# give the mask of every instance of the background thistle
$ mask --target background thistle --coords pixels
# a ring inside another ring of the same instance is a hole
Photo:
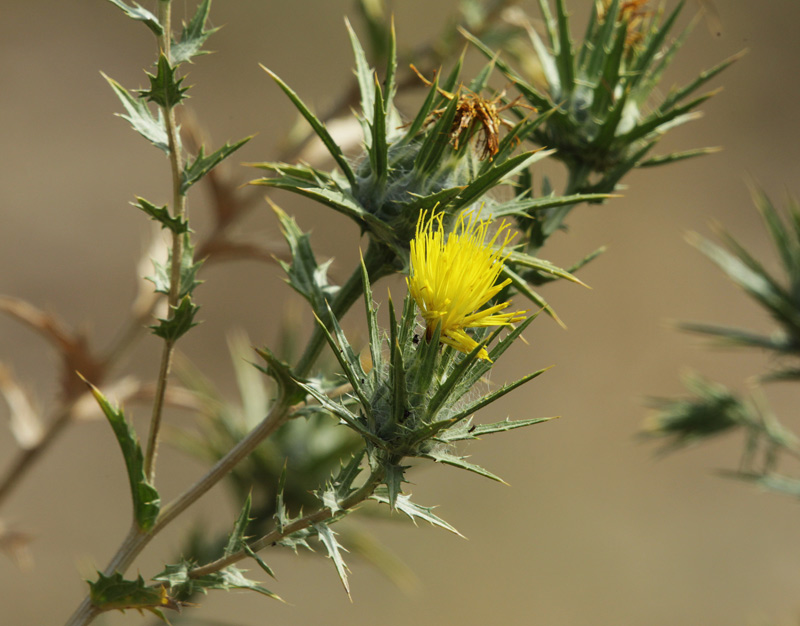
[[[797,86],[784,78],[795,73],[797,7],[793,2],[763,3],[718,1],[725,34],[717,40],[699,25],[665,80],[682,84],[747,45],[752,53],[725,77],[726,95],[704,106],[709,117],[665,139],[664,152],[724,143],[721,155],[629,177],[626,198],[599,211],[585,210],[552,259],[565,266],[597,246],[609,243],[612,254],[582,276],[595,290],[557,288],[559,310],[567,314],[568,334],[532,333],[530,339],[546,364],[571,354],[571,369],[555,368],[538,390],[541,413],[577,416],[551,425],[548,441],[484,441],[474,459],[513,479],[513,491],[459,479],[453,471],[427,485],[471,542],[443,540],[437,532],[416,532],[404,556],[430,585],[419,600],[393,596],[381,581],[356,564],[357,603],[350,607],[324,563],[304,569],[297,588],[312,584],[323,599],[318,605],[275,609],[282,620],[315,620],[342,608],[357,621],[379,610],[399,623],[424,610],[431,620],[513,620],[522,609],[545,621],[589,623],[593,620],[662,624],[686,621],[728,625],[771,606],[790,620],[795,611],[793,570],[796,504],[762,498],[756,511],[740,486],[719,489],[719,479],[697,472],[696,457],[652,465],[648,451],[627,442],[641,415],[631,398],[644,390],[666,396],[679,393],[675,370],[698,355],[659,326],[662,318],[724,320],[745,327],[762,325],[760,313],[741,305],[741,294],[733,288],[712,293],[707,285],[719,285],[718,272],[687,251],[678,234],[685,229],[704,232],[709,217],[719,219],[757,254],[766,244],[738,179],[744,167],[778,198],[786,181],[796,180],[796,118]],[[144,227],[129,211],[115,209],[134,192],[157,197],[162,169],[143,144],[109,114],[117,104],[96,72],[100,64],[123,83],[134,86],[142,74],[130,65],[131,49],[143,45],[138,30],[120,20],[117,9],[46,3],[52,20],[43,21],[20,2],[6,7],[9,49],[28,51],[14,67],[2,66],[8,93],[30,93],[26,101],[2,100],[10,108],[2,187],[6,209],[1,250],[4,268],[3,289],[58,312],[70,328],[90,318],[95,346],[114,334],[105,312],[123,314],[131,292],[130,263],[140,254]],[[351,54],[341,28],[330,28],[352,4],[341,2],[317,6],[313,18],[296,14],[276,20],[265,3],[236,2],[215,4],[215,25],[225,24],[211,47],[219,52],[192,68],[190,81],[215,97],[194,98],[218,141],[258,133],[241,160],[265,159],[268,139],[292,122],[294,113],[256,64],[266,63],[315,103],[326,104],[350,77]],[[58,478],[80,458],[114,466],[119,460],[104,424],[83,423],[65,446],[28,478],[27,496],[8,501],[8,522],[35,519],[37,576],[12,575],[4,584],[22,623],[53,622],[82,589],[62,584],[66,571],[73,580],[75,558],[98,544],[95,529],[74,527],[66,544],[52,540],[63,530],[51,507],[65,491]],[[270,342],[276,320],[264,320],[269,301],[281,284],[279,273],[268,276],[253,263],[238,263],[234,280],[204,284],[204,331],[221,339],[188,341],[186,350],[194,362],[225,365],[215,378],[232,384],[221,336],[236,316],[258,346]],[[4,316],[0,331],[4,352],[13,353],[15,377],[47,395],[55,387],[38,381],[42,370],[53,366],[40,340]],[[71,506],[92,511],[102,490],[107,496],[101,519],[109,529],[124,525],[127,497],[108,474],[76,470]],[[452,6],[410,2],[396,7],[401,51],[436,30]],[[280,200],[315,237],[331,232],[356,233],[343,219]],[[234,597],[244,623],[260,623],[263,602]],[[272,217],[253,212],[246,228],[279,240]],[[220,501],[204,507],[206,525],[224,533],[232,519],[217,519]],[[409,528],[385,524],[379,531],[395,546],[408,537]],[[753,369],[726,356],[727,380],[738,381]],[[345,246],[328,251],[343,268],[357,262],[357,252]],[[176,481],[195,475],[192,465],[164,458]],[[22,188],[43,155],[60,164]],[[491,541],[482,539],[480,528],[501,517],[506,520]],[[208,617],[223,621],[227,599],[219,596]],[[285,51],[322,46],[311,62]],[[665,567],[641,577],[643,554]],[[105,181],[87,193],[83,180],[88,169]],[[753,534],[752,527],[764,519],[777,520],[768,533]],[[576,39],[583,30],[581,8],[572,6]],[[490,498],[496,508],[476,511],[475,498]],[[44,586],[59,602],[34,602]],[[663,592],[667,588],[688,600],[679,607]],[[546,564],[546,575],[531,571],[530,561]],[[136,365],[147,361],[146,346],[132,358]],[[510,415],[525,409],[510,401],[503,405]],[[12,445],[2,438],[2,458],[8,458]],[[751,586],[751,571],[762,572],[762,582]],[[322,71],[307,72],[309,63],[324,64]],[[154,180],[151,190],[140,188],[142,179]],[[586,519],[593,519],[591,538],[586,533]],[[491,602],[468,592],[479,588]]]

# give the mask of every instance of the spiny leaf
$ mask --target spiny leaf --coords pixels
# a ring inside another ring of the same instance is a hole
[[[407,466],[391,465],[385,465],[385,484],[387,488],[388,502],[390,508],[394,510],[396,508],[398,497],[402,496],[402,483],[405,482],[404,475]]]
[[[130,123],[133,129],[158,148],[169,155],[169,145],[166,131],[160,111],[156,119],[143,99],[136,98],[117,82],[101,72],[102,75],[116,93],[127,113],[118,115]]]
[[[363,418],[353,413],[341,403],[330,399],[326,394],[322,393],[313,386],[299,382],[296,383],[310,395],[315,398],[318,402],[369,442],[379,447],[385,447],[385,443],[370,430],[363,422]]]
[[[414,168],[422,176],[426,175],[439,164],[443,154],[450,143],[450,132],[458,107],[458,97],[453,97],[439,119],[426,133],[414,162]]]
[[[264,572],[274,579],[276,578],[274,572],[260,556],[250,548],[250,546],[245,543],[243,546],[244,551],[254,560]]]
[[[289,191],[312,199],[333,209],[349,217],[364,227],[368,222],[370,215],[351,194],[338,188],[338,186],[324,186],[289,176],[283,177],[254,179],[250,184],[268,186]]]
[[[172,43],[170,54],[172,63],[176,66],[184,62],[191,62],[192,56],[209,53],[200,49],[208,37],[219,29],[215,28],[205,31],[205,26],[210,10],[211,0],[204,0],[198,7],[194,16],[188,24],[184,24],[179,41]]]
[[[501,181],[510,177],[534,163],[554,153],[554,150],[543,150],[539,149],[521,154],[493,167],[472,181],[459,195],[455,204],[457,208],[465,207],[474,202]]]
[[[570,34],[568,16],[564,0],[556,0],[558,32],[558,47],[556,53],[556,63],[559,73],[563,95],[571,92],[575,81],[574,72],[574,62],[572,46],[570,39]]]
[[[310,243],[309,234],[301,231],[296,221],[277,206],[272,206],[280,223],[282,233],[290,249],[292,260],[291,264],[280,262],[287,275],[289,284],[308,301],[317,316],[323,318],[328,317],[327,301],[337,293],[339,287],[328,282],[327,273],[329,262],[318,265]]]
[[[233,566],[199,577],[191,577],[189,574],[193,564],[185,560],[180,563],[167,566],[163,572],[153,578],[154,581],[166,583],[170,586],[170,592],[179,597],[190,597],[199,592],[205,594],[210,590],[222,590],[241,589],[250,590],[283,602],[278,595],[261,586],[258,582],[246,578],[243,571]]]
[[[241,511],[235,523],[224,550],[223,556],[228,556],[241,549],[246,545],[246,540],[245,533],[248,525],[251,520],[249,516],[251,507],[252,497],[252,492],[248,494]]]
[[[745,481],[750,482],[764,489],[791,496],[800,497],[800,480],[779,474],[761,474],[733,471],[723,471],[719,472],[724,476]]]
[[[200,307],[191,302],[191,296],[185,295],[177,306],[171,306],[172,316],[167,319],[159,318],[159,324],[150,326],[154,334],[162,338],[167,341],[174,342],[192,328],[199,324],[193,320]]]
[[[149,90],[140,90],[140,96],[165,108],[173,108],[184,99],[184,95],[188,88],[182,87],[183,77],[177,78],[176,74],[177,68],[171,66],[169,61],[166,56],[162,53],[159,57],[157,65],[157,72],[155,75],[147,73],[151,86]]]
[[[157,587],[148,587],[142,577],[138,576],[136,580],[125,580],[121,573],[116,572],[109,577],[98,571],[98,579],[93,582],[89,580],[91,604],[103,611],[118,610],[123,612],[127,609],[148,610],[163,619],[159,609],[180,610],[182,603],[169,596],[166,589],[162,584]]]
[[[181,234],[187,232],[189,228],[187,219],[177,216],[173,217],[170,213],[167,206],[157,207],[143,198],[137,197],[137,202],[131,204],[144,212],[153,219],[161,224],[162,228],[166,228],[177,234]]]
[[[415,524],[417,519],[421,519],[455,534],[463,538],[463,535],[448,523],[432,513],[433,507],[423,507],[410,501],[410,495],[404,495],[402,494],[397,497],[393,508],[406,514]],[[384,489],[378,488],[370,498],[388,505],[390,501]]]
[[[504,385],[500,388],[482,397],[478,400],[469,404],[454,415],[451,419],[458,420],[463,419],[476,412],[517,388],[544,373],[548,368],[544,368],[523,377],[513,383]]]
[[[374,98],[374,71],[369,67],[364,50],[359,40],[348,19],[345,19],[345,24],[351,43],[356,64],[355,74],[357,79],[361,96],[361,105],[362,113],[367,124],[372,126],[373,120]]]
[[[437,438],[444,442],[451,442],[476,439],[480,438],[480,436],[500,432],[504,432],[515,429],[546,422],[557,418],[553,417],[545,417],[543,418],[535,418],[523,420],[512,420],[508,419],[496,423],[465,426],[460,430],[456,431],[456,429],[446,431]]]
[[[714,153],[718,152],[723,148],[715,147],[702,148],[690,150],[663,155],[650,158],[637,164],[637,167],[642,168],[658,166],[676,162],[687,159]]]
[[[182,179],[180,191],[184,196],[190,187],[202,178],[222,161],[249,141],[252,137],[247,137],[232,144],[227,143],[217,150],[206,157],[202,146],[194,160],[187,164],[182,174]]]
[[[481,467],[467,462],[462,457],[443,451],[434,450],[421,456],[438,462],[469,471],[506,485],[505,481],[496,475]]]
[[[279,358],[267,348],[264,348],[255,350],[258,355],[266,361],[267,367],[256,366],[262,371],[273,379],[277,384],[280,392],[280,396],[285,403],[292,405],[301,402],[305,397],[305,393],[302,388],[298,385],[293,376],[290,366]],[[285,476],[279,490],[278,495],[282,498],[282,488],[285,483]]]
[[[204,261],[194,261],[194,248],[187,232],[183,236],[183,243],[181,256],[182,260],[180,270],[180,283],[178,297],[182,298],[191,294],[198,285],[203,282],[197,279],[197,274]],[[154,284],[156,292],[170,294],[171,280],[172,249],[170,249],[166,264],[153,259],[152,262],[154,266],[155,274],[145,278]]]
[[[147,27],[157,36],[163,35],[163,28],[155,15],[145,9],[135,2],[130,6],[121,0],[108,0],[113,4],[119,8],[129,17],[135,20],[144,22]]]
[[[138,438],[132,426],[127,422],[121,409],[113,407],[98,388],[85,379],[83,379],[109,422],[120,446],[124,459],[131,489],[135,521],[141,531],[146,532],[152,527],[159,513],[160,507],[160,498],[157,490],[150,484],[145,476],[143,454]]]
[[[322,141],[352,186],[356,185],[355,173],[343,154],[341,149],[331,136],[321,121],[313,114],[292,89],[275,74],[261,64],[262,69],[268,73],[290,99],[301,114],[308,121],[312,128]]]
[[[341,555],[341,550],[346,551],[337,541],[334,531],[326,524],[321,523],[312,525],[318,537],[325,547],[335,567],[341,581],[348,596],[351,597],[347,575],[348,569]]]

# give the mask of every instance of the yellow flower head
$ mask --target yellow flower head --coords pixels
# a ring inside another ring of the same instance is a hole
[[[464,331],[468,328],[507,325],[523,320],[526,311],[499,313],[511,304],[504,302],[478,310],[512,281],[508,279],[496,284],[508,254],[503,251],[513,237],[508,224],[504,222],[488,243],[486,242],[490,221],[479,220],[475,212],[460,214],[454,230],[445,238],[442,223],[443,213],[431,214],[427,220],[424,211],[418,220],[415,237],[410,243],[410,273],[407,280],[409,291],[416,302],[426,323],[426,336],[430,341],[437,326],[441,324],[440,341],[464,353],[470,353],[478,343]],[[480,349],[479,359],[490,360],[486,349]],[[503,235],[503,243],[495,248],[496,241]]]

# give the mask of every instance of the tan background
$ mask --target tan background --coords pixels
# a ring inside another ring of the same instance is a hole
[[[417,590],[404,594],[364,564],[352,562],[354,603],[348,601],[327,561],[284,554],[266,555],[280,577],[270,586],[291,603],[287,607],[255,595],[216,593],[186,620],[197,624],[466,624],[710,626],[796,623],[800,610],[800,550],[797,503],[713,475],[716,468],[735,468],[741,443],[733,438],[663,459],[633,437],[644,415],[644,396],[680,394],[679,372],[688,365],[737,388],[765,363],[748,355],[699,349],[699,341],[665,328],[665,319],[691,319],[770,329],[766,318],[682,239],[687,230],[710,234],[709,223],[718,219],[761,257],[770,250],[743,180],[750,175],[778,199],[798,187],[800,99],[800,4],[792,0],[717,0],[725,33],[719,38],[698,26],[665,83],[680,82],[745,47],[751,53],[714,83],[726,90],[703,108],[707,117],[668,135],[661,151],[722,144],[720,155],[630,175],[624,199],[574,212],[570,237],[554,236],[548,258],[564,264],[603,244],[610,250],[582,274],[593,290],[557,284],[545,292],[570,327],[565,332],[543,317],[526,333],[530,342],[493,373],[496,384],[553,362],[557,367],[482,417],[487,420],[561,414],[563,419],[512,435],[498,435],[469,448],[474,460],[510,480],[507,488],[445,467],[418,471],[412,493],[469,536],[468,542],[433,529],[383,522],[371,526],[418,574]],[[145,82],[140,69],[154,57],[152,37],[108,3],[87,0],[10,2],[0,2],[0,292],[23,297],[108,341],[134,290],[133,270],[147,233],[145,220],[126,204],[136,195],[166,202],[168,168],[164,158],[111,114],[121,107],[98,73],[99,69],[132,88]],[[351,56],[341,16],[354,13],[351,1],[216,1],[212,20],[223,28],[210,42],[217,54],[200,59],[191,69],[192,108],[217,144],[258,132],[238,161],[270,159],[278,136],[293,119],[289,103],[256,65],[262,62],[284,77],[306,100],[322,110],[350,76]],[[86,590],[79,578],[104,565],[127,529],[130,506],[118,451],[106,423],[77,424],[30,474],[3,511],[3,519],[34,534],[35,572],[22,574],[0,559],[0,624],[27,626],[62,623]],[[233,376],[225,353],[225,331],[244,327],[256,345],[276,342],[273,311],[289,291],[276,268],[241,263],[211,268],[198,294],[204,324],[190,335],[183,350],[228,389]],[[36,336],[0,318],[0,361],[10,364],[46,407],[53,392],[54,357]],[[282,195],[277,200],[315,234],[316,248],[347,269],[356,258],[357,234],[343,218]],[[395,2],[400,44],[412,46],[435,32],[455,2]],[[161,488],[168,499],[202,470],[167,450],[161,456]],[[190,512],[215,529],[225,528],[236,514],[216,491]],[[174,547],[180,531],[178,523],[150,546],[137,565],[143,575],[152,575]],[[278,237],[274,220],[264,204],[248,219],[246,230],[269,241]],[[144,377],[154,374],[157,341],[146,340],[127,365]],[[785,386],[768,389],[775,409],[791,423],[798,395]],[[0,435],[0,460],[5,466],[15,451],[9,434]],[[136,613],[109,618],[108,624],[140,624]],[[174,2],[178,17],[190,12],[194,2]],[[195,193],[194,210],[202,225],[202,196]],[[146,409],[133,410],[141,433]],[[570,2],[577,15],[589,2]]]

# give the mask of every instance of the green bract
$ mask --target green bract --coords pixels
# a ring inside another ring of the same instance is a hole
[[[495,361],[527,327],[536,316],[528,318],[489,350],[490,361],[479,359],[479,353],[500,334],[500,329],[490,334],[486,328],[478,330],[479,345],[467,355],[440,345],[440,332],[438,326],[430,340],[416,334],[417,309],[411,296],[406,297],[401,319],[397,320],[390,301],[388,351],[384,354],[370,287],[364,267],[364,292],[372,367],[365,368],[356,352],[350,345],[337,321],[333,317],[333,333],[324,332],[352,389],[356,407],[351,402],[334,400],[314,385],[299,383],[315,399],[365,440],[368,459],[372,473],[380,475],[387,488],[389,503],[394,507],[401,490],[405,468],[401,463],[405,457],[421,457],[466,469],[496,480],[501,480],[489,471],[468,462],[451,449],[450,443],[544,422],[550,418],[540,418],[472,426],[469,420],[474,413],[544,372],[539,370],[493,392],[470,400],[464,398],[479,380],[487,374]]]
[[[645,160],[647,153],[668,129],[697,117],[692,111],[714,92],[686,101],[691,94],[737,59],[737,55],[702,73],[688,85],[671,91],[658,105],[651,102],[651,97],[665,70],[684,41],[691,27],[686,28],[673,42],[666,41],[685,2],[682,2],[664,19],[661,9],[632,26],[620,0],[613,0],[604,12],[600,2],[593,2],[589,23],[582,43],[576,49],[571,39],[568,16],[564,0],[557,0],[555,17],[547,0],[538,0],[546,28],[546,44],[533,29],[529,29],[530,40],[539,59],[546,83],[544,90],[532,85],[502,61],[497,61],[498,66],[532,105],[542,113],[549,113],[546,122],[532,132],[531,138],[536,144],[556,149],[555,157],[565,163],[571,172],[571,191],[610,193],[626,173],[634,167],[658,165],[706,153],[709,149],[696,150]],[[497,54],[473,36],[464,33],[489,59]]]
[[[477,205],[487,218],[513,216],[521,220],[544,210],[587,200],[599,200],[606,195],[586,195],[533,197],[527,192],[502,202],[487,195],[491,190],[526,173],[529,166],[553,152],[538,150],[514,154],[515,147],[543,123],[544,117],[512,123],[502,140],[496,127],[497,150],[489,157],[469,139],[486,130],[479,123],[467,124],[470,104],[478,100],[485,106],[493,106],[501,99],[485,100],[477,95],[486,88],[494,63],[487,64],[465,89],[459,82],[461,59],[441,84],[436,76],[423,103],[411,122],[404,124],[394,106],[396,57],[393,31],[384,81],[378,81],[375,71],[368,66],[362,47],[348,23],[361,97],[361,113],[358,118],[363,130],[363,155],[352,164],[321,122],[286,83],[264,68],[293,102],[325,146],[338,167],[338,171],[325,172],[306,164],[293,165],[273,162],[258,163],[253,166],[273,172],[273,176],[257,179],[251,183],[286,190],[312,199],[352,218],[369,237],[369,246],[364,259],[371,282],[390,273],[407,271],[409,246],[420,212],[435,209],[444,214],[443,225],[448,231],[463,209]],[[568,272],[524,251],[516,251],[510,257],[503,275],[512,279],[516,290],[553,315],[545,300],[527,285],[525,274],[578,281]],[[287,222],[283,216],[284,233],[294,251],[300,233],[286,228]],[[324,279],[326,268],[310,265],[302,274]],[[299,264],[309,262],[309,255],[293,256],[294,274],[300,274]],[[330,302],[334,316],[346,309],[340,301]],[[328,311],[315,305],[315,314],[325,321]],[[309,289],[299,289],[307,298]]]

